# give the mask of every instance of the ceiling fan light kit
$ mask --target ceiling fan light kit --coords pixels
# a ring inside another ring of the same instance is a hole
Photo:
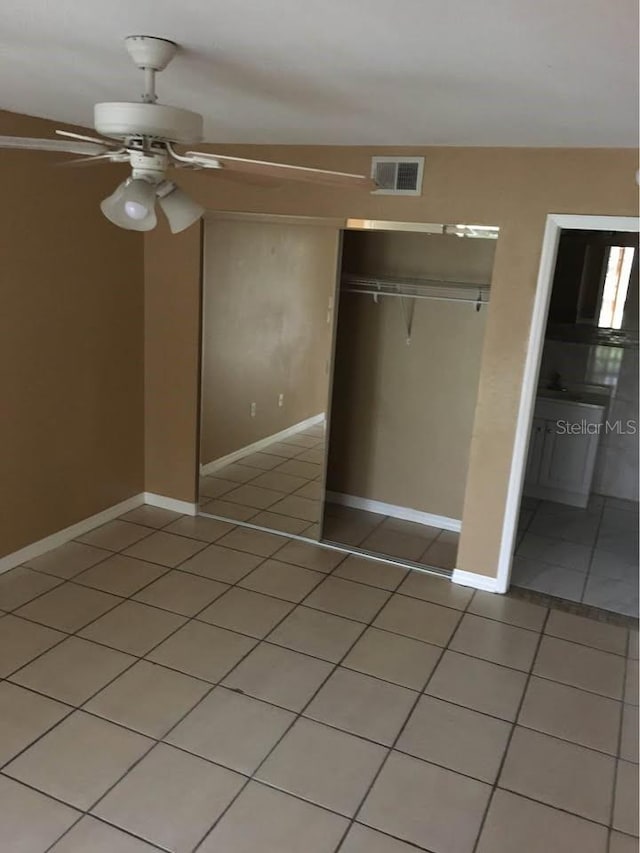
[[[131,164],[131,176],[99,205],[106,218],[119,227],[136,231],[151,231],[157,224],[155,205],[157,200],[167,220],[172,233],[178,233],[196,222],[205,210],[165,176],[169,167],[186,167],[213,172],[223,170],[280,179],[301,180],[315,183],[375,189],[375,181],[361,175],[191,151],[181,154],[172,146],[195,144],[203,139],[203,117],[189,110],[158,104],[155,86],[156,73],[165,69],[177,52],[179,46],[171,40],[136,34],[125,39],[126,48],[135,65],[144,72],[145,88],[140,102],[108,102],[96,104],[94,108],[94,126],[101,139],[67,131],[56,131],[64,140],[0,137],[0,148],[48,150],[88,155],[68,165],[108,161]]]

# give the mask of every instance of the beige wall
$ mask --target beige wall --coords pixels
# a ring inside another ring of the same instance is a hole
[[[367,174],[372,154],[425,154],[424,191],[421,197],[374,196],[360,191],[299,185],[245,186],[213,175],[182,171],[179,183],[210,209],[335,217],[350,217],[449,223],[465,222],[500,226],[481,366],[481,375],[472,436],[458,568],[491,576],[496,574],[518,405],[545,219],[548,213],[637,215],[636,154],[633,150],[583,149],[466,149],[462,148],[388,149],[358,147],[208,146],[210,150]],[[147,288],[157,290],[155,304],[148,307],[145,318],[156,336],[163,317],[180,295],[181,322],[166,339],[163,352],[147,362],[147,415],[153,417],[146,430],[155,436],[154,460],[147,474],[164,494],[193,501],[198,453],[198,368],[191,356],[198,343],[199,281],[190,258],[197,235],[196,227],[180,238],[163,239],[158,231],[147,237],[147,249],[156,249],[154,264],[159,276],[147,273]],[[162,266],[175,270],[168,285]],[[179,454],[180,464],[166,465],[166,459]],[[162,372],[168,361],[176,367],[169,375]]]
[[[411,343],[407,345],[402,300],[382,297],[376,304],[370,296],[343,293],[340,301],[332,407],[327,487],[331,490],[461,520],[487,308],[477,312],[474,305],[415,299]],[[344,241],[343,270],[356,274],[393,275],[489,284],[496,241],[414,233],[382,232],[346,232]],[[405,310],[409,310],[410,300],[405,300]]]
[[[202,387],[201,462],[205,464],[325,411],[327,403],[330,328],[327,313],[335,289],[338,242],[338,231],[327,227],[247,221],[228,221],[212,218],[205,222],[203,285],[203,364]],[[255,417],[250,416],[251,403],[256,405]],[[283,406],[278,406],[278,395],[284,394]]]
[[[55,168],[62,159],[57,153],[0,151],[0,185],[2,189],[0,260],[0,555],[12,552],[140,492],[143,487],[143,243],[140,235],[116,228],[102,217],[98,204],[123,179],[121,168],[101,166],[78,170]],[[53,137],[56,123],[0,112],[0,134]]]

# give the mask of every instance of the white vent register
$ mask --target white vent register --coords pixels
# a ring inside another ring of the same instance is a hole
[[[372,194],[387,195],[405,195],[418,196],[422,194],[422,189],[424,162],[424,157],[409,157],[373,156],[372,161],[371,176],[375,181],[378,187]]]

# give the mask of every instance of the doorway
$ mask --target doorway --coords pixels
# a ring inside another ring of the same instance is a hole
[[[607,610],[637,617],[638,513],[637,419],[638,415],[638,221],[629,217],[549,216],[547,221],[514,452],[500,564],[502,589],[510,584]]]

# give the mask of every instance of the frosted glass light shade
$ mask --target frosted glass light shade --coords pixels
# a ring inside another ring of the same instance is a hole
[[[179,187],[175,186],[170,192],[159,197],[159,203],[168,221],[171,232],[174,234],[181,232],[197,221],[205,213],[204,208],[194,201],[183,191]]]
[[[157,224],[155,209],[156,192],[154,186],[147,181],[140,179],[130,179],[117,187],[113,194],[101,202],[100,206],[103,213],[111,222],[118,226],[129,230],[144,231],[152,230]]]

